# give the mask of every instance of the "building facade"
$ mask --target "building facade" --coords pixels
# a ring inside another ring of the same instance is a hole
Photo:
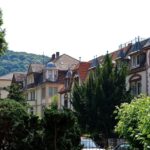
[[[60,102],[58,94],[58,91],[63,88],[65,76],[68,70],[68,68],[72,68],[73,67],[80,62],[74,58],[73,58],[68,55],[64,54],[59,56],[59,55],[58,51],[57,53],[52,55],[51,59],[46,65],[38,64],[30,64],[26,77],[26,80],[24,81],[24,85],[23,89],[26,96],[27,101],[30,106],[29,110],[28,111],[33,114],[40,116],[44,115],[43,114],[43,110],[51,104],[54,99],[57,99],[58,103]]]

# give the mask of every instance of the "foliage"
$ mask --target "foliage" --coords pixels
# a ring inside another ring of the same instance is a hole
[[[44,131],[44,140],[45,144],[44,144],[47,149],[60,150],[79,150],[80,148],[80,131],[78,126],[77,121],[74,115],[71,111],[67,110],[62,110],[50,109],[46,109],[44,113],[43,123]]]
[[[43,64],[44,61],[44,64],[49,61],[50,58],[46,56],[39,55],[26,53],[24,52],[16,52],[7,50],[4,54],[5,55],[0,56],[0,76],[5,75],[3,74],[7,74],[11,72],[23,72],[27,71],[29,64],[34,63],[38,63]]]
[[[5,39],[5,29],[2,29],[1,27],[3,24],[2,14],[2,10],[0,8],[0,55],[2,55],[4,53],[7,48],[7,43]]]
[[[97,67],[95,71],[91,71],[89,76],[87,80],[84,84],[80,85],[75,85],[72,95],[73,95],[73,102],[72,102],[75,110],[76,110],[79,120],[80,125],[84,132],[89,132],[93,134],[95,133],[100,134],[105,138],[112,137],[114,136],[113,129],[116,123],[115,118],[113,111],[114,111],[116,106],[120,105],[123,102],[128,100],[128,96],[129,94],[126,90],[126,83],[125,81],[127,73],[127,68],[125,64],[120,64],[121,67],[115,66],[113,65],[111,57],[107,54],[104,59],[104,61],[102,65]]]
[[[5,89],[9,92],[8,97],[10,99],[12,99],[24,105],[26,104],[25,96],[24,96],[23,92],[20,87],[21,85],[14,83],[13,83],[8,87]]]
[[[20,104],[12,100],[6,99],[0,101],[0,149],[3,150],[7,149],[8,150],[14,150],[19,149],[23,144],[24,146],[24,139],[26,138],[27,132],[25,126],[25,121],[24,121],[28,116],[28,115],[25,110],[23,106]]]
[[[51,109],[56,109],[57,111],[58,107],[58,95],[54,95],[52,98],[52,101],[50,105]]]
[[[117,111],[117,115],[116,119],[118,120],[117,126],[115,127],[115,131],[121,136],[122,136],[128,140],[133,146],[137,146],[138,148],[143,149],[143,148],[146,150],[150,148],[150,97],[142,96],[138,98],[135,98],[130,104],[126,103],[122,104],[121,106],[117,108],[116,113]]]
[[[49,108],[45,109],[44,116],[43,120],[38,118],[38,117],[33,115],[29,115],[26,111],[26,109],[19,103],[13,100],[7,99],[3,99],[5,100],[0,100],[0,149],[3,150],[19,150],[17,149],[26,150],[35,150],[33,149],[44,150],[50,149],[57,150],[80,150],[81,147],[80,142],[80,130],[75,116],[72,111],[66,110],[61,111],[56,109]]]

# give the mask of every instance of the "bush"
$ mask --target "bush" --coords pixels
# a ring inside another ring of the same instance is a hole
[[[124,137],[125,138],[134,146],[138,147],[138,148],[147,150],[150,145],[150,97],[142,96],[138,98],[136,98],[129,104],[125,103],[120,106],[120,108],[117,108],[117,118],[118,122],[115,128],[115,130],[119,135]]]

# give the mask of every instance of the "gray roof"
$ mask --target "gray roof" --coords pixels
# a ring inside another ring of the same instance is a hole
[[[29,68],[28,73],[33,72],[37,72],[38,73],[42,72],[42,71],[44,67],[44,65],[40,64],[30,64]]]

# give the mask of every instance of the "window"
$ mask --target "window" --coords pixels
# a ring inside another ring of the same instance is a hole
[[[42,92],[41,97],[43,100],[46,96],[46,92],[45,88],[46,87],[42,88]]]
[[[49,96],[53,96],[57,94],[58,92],[57,88],[55,87],[49,87]]]
[[[35,100],[35,91],[31,91],[31,100]]]
[[[131,94],[135,96],[139,95],[141,92],[141,82],[139,81],[133,81],[135,82],[131,82]]]
[[[68,94],[66,92],[64,95],[64,107],[67,108],[68,108]]]
[[[52,71],[49,70],[48,73],[48,79],[50,79],[51,81],[52,77]]]
[[[131,57],[132,68],[135,68],[140,66],[140,55],[135,55]]]

